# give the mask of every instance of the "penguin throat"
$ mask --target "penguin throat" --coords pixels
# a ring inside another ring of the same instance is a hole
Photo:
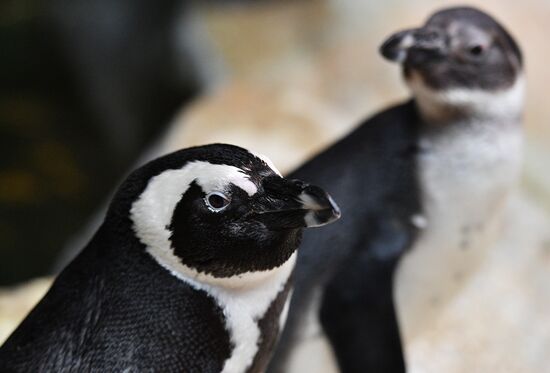
[[[166,252],[147,246],[147,250],[158,263],[169,271],[173,276],[199,291],[203,291],[212,297],[223,313],[225,321],[225,328],[229,333],[233,348],[230,356],[224,363],[221,373],[239,373],[244,372],[254,364],[255,358],[262,347],[262,334],[258,320],[262,320],[280,293],[286,288],[296,261],[296,252],[294,252],[288,260],[279,267],[265,271],[248,272],[228,277],[217,277],[197,271],[183,264],[170,250]],[[285,301],[288,294],[283,294]]]
[[[419,73],[412,71],[407,78],[407,84],[413,94],[422,119],[428,123],[447,123],[455,121],[472,119],[487,120],[496,120],[508,123],[520,121],[524,104],[525,82],[523,75],[518,76],[515,82],[510,87],[492,91],[475,88],[461,88],[435,89],[428,86]]]
[[[171,249],[165,249],[154,247],[147,247],[146,251],[154,258],[156,262],[169,271],[175,277],[185,282],[229,289],[239,289],[244,290],[258,288],[271,281],[273,277],[282,276],[286,278],[290,275],[294,267],[296,259],[296,251],[283,263],[279,266],[268,270],[244,272],[230,276],[222,277],[218,277],[211,274],[199,271],[182,263],[180,258],[175,255]]]

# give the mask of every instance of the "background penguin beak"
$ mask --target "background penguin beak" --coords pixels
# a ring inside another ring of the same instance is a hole
[[[445,55],[447,51],[447,39],[445,35],[441,30],[426,27],[422,28],[411,29],[398,32],[389,37],[380,47],[380,53],[388,60],[400,63],[405,62],[414,62],[414,59],[419,56],[428,57],[441,57]]]
[[[306,227],[318,227],[332,222],[340,218],[341,213],[339,208],[333,200],[322,188],[315,186],[306,184],[299,180],[290,180],[279,177],[271,177],[265,179],[263,183],[265,194],[260,203],[260,210],[254,214],[254,218],[264,224],[268,229],[273,230],[294,229]]]

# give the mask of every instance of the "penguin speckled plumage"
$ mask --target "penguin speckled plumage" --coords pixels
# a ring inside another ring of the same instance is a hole
[[[472,8],[451,8],[435,13],[423,27],[396,33],[381,46],[381,53],[385,58],[402,63],[406,81],[413,95],[412,100],[385,110],[362,123],[356,130],[291,174],[325,186],[339,202],[345,218],[315,235],[305,234],[295,273],[295,288],[286,325],[268,372],[331,371],[330,363],[334,357],[341,372],[405,372],[405,361],[400,335],[409,340],[429,326],[429,321],[456,293],[483,259],[488,243],[498,227],[500,211],[519,174],[521,157],[521,123],[524,84],[520,49],[507,31],[487,14]],[[334,355],[327,354],[327,337]],[[308,360],[306,353],[320,358]],[[312,368],[317,359],[323,362]]]
[[[290,280],[303,227],[324,225],[340,217],[338,208],[321,188],[281,177],[267,159],[256,156],[237,146],[216,144],[181,150],[157,159],[134,171],[119,188],[97,233],[81,253],[58,277],[49,291],[0,349],[0,372],[86,371],[119,372],[263,372],[285,317],[283,312],[291,285]]]

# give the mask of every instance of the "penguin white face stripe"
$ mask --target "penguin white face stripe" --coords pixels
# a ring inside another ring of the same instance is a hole
[[[269,167],[278,175],[282,177],[282,175],[280,172],[273,163],[268,157],[262,154],[256,153],[251,153],[253,154],[258,158],[260,159]]]
[[[170,225],[173,214],[177,204],[192,182],[196,181],[206,194],[215,191],[225,191],[232,183],[244,190],[249,196],[257,193],[257,187],[246,175],[243,171],[234,166],[213,164],[202,161],[195,161],[187,164],[181,169],[168,170],[152,178],[145,190],[132,206],[130,213],[136,235],[142,243],[164,256],[172,253],[170,239],[171,233],[166,227]]]
[[[254,195],[257,191],[257,187],[246,175],[245,171],[233,166],[212,164],[205,162],[196,161],[191,163],[182,169],[195,175],[199,175],[196,179],[198,184],[200,185],[205,193],[208,193],[227,189],[229,184],[233,184],[241,188],[250,196]]]

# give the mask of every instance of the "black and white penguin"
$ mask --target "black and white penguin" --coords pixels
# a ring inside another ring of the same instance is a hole
[[[49,291],[0,349],[0,372],[59,372],[63,371],[126,372],[264,372],[285,316],[284,311],[291,285],[290,280],[303,227],[324,225],[340,217],[337,206],[323,190],[300,181],[282,178],[268,160],[235,146],[216,144],[182,150],[157,159],[134,171],[119,188],[97,233],[81,253],[58,277]]]
[[[460,7],[442,10],[431,16],[423,27],[395,33],[381,46],[383,57],[402,64],[405,79],[412,93],[412,100],[389,108],[363,122],[355,131],[292,173],[291,177],[305,178],[329,189],[342,208],[345,218],[315,235],[305,233],[295,275],[296,285],[286,326],[269,371],[290,373],[307,371],[324,372],[337,370],[334,359],[342,372],[405,372],[405,362],[401,339],[410,340],[449,302],[483,258],[489,241],[498,228],[499,214],[519,174],[522,142],[521,119],[523,107],[524,81],[520,49],[508,32],[490,16],[476,9]],[[327,350],[326,336],[332,348]]]

